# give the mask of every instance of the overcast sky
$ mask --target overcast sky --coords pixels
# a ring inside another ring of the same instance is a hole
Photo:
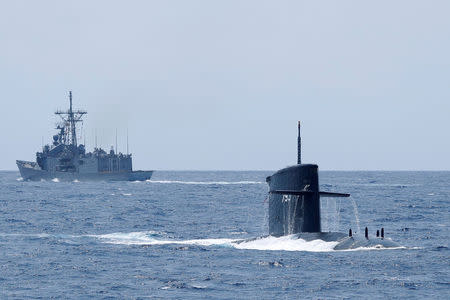
[[[74,106],[88,111],[83,127],[88,149],[92,149],[96,130],[99,144],[108,149],[114,144],[116,127],[119,135],[119,150],[125,152],[127,127],[135,169],[178,170],[274,170],[296,163],[297,120],[302,120],[303,162],[318,163],[321,170],[450,170],[450,1],[208,1],[15,1],[0,1],[0,100],[2,115],[0,122],[1,141],[0,170],[17,170],[14,160],[35,160],[35,152],[56,133],[54,110],[68,108],[68,90],[73,90]]]

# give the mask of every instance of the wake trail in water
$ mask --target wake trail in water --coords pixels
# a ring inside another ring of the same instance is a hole
[[[228,247],[237,249],[254,250],[270,250],[293,251],[301,251],[320,252],[333,251],[333,247],[337,245],[338,242],[327,242],[320,240],[307,241],[290,236],[276,237],[271,236],[255,239],[247,240],[223,238],[207,239],[174,240],[160,239],[145,232],[132,232],[130,233],[114,233],[94,236],[106,243],[125,245],[167,245],[172,244],[177,245],[215,246]]]
[[[231,243],[238,240],[232,239],[202,239],[180,240],[168,240],[157,238],[155,234],[148,234],[148,232],[132,232],[130,233],[115,233],[100,235],[91,235],[91,236],[99,239],[106,243],[124,245],[164,245],[173,244],[188,245],[211,246],[230,246]]]
[[[187,181],[167,180],[147,180],[145,181],[149,183],[168,184],[176,184],[197,185],[237,185],[258,184],[265,184],[264,182],[254,181],[238,181],[234,182],[220,181]]]
[[[132,232],[128,233],[115,233],[100,235],[90,235],[106,243],[120,245],[146,245],[150,246],[163,245],[186,245],[212,247],[225,247],[243,250],[278,251],[292,251],[315,252],[323,252],[350,251],[348,250],[335,250],[334,247],[340,243],[337,241],[326,241],[319,239],[309,241],[299,238],[295,235],[291,235],[279,237],[269,236],[252,239],[234,239],[226,238],[204,239],[195,239],[181,240],[163,239],[157,235],[146,232]],[[377,250],[388,249],[375,246],[373,247],[362,247],[350,250],[352,251],[365,250]],[[404,247],[399,247],[399,249],[404,249]]]
[[[352,183],[350,184],[340,184],[340,186],[359,187],[357,186],[370,187],[389,187],[402,188],[415,187],[422,186],[422,184],[415,184],[395,183]]]
[[[143,231],[141,232],[115,233],[95,235],[77,235],[40,233],[38,234],[0,233],[0,237],[6,238],[11,237],[19,238],[46,239],[52,238],[61,239],[74,239],[93,238],[99,240],[103,243],[108,244],[134,246],[183,245],[199,246],[206,247],[223,247],[244,250],[275,251],[323,252],[359,251],[391,249],[407,249],[406,247],[388,248],[383,248],[378,246],[370,247],[362,247],[354,249],[336,250],[333,248],[340,243],[337,241],[326,241],[319,239],[307,241],[298,237],[297,235],[291,235],[279,237],[269,236],[252,239],[211,238],[199,239],[190,239],[182,240],[168,239],[163,237],[164,233],[153,231]]]

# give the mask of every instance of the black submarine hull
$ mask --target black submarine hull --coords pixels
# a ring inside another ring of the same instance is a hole
[[[321,227],[320,204],[320,197],[348,197],[349,194],[325,192],[319,191],[319,185],[318,166],[314,164],[300,164],[282,169],[270,176],[266,178],[269,188],[269,235],[278,237],[290,235],[292,239],[302,239],[306,241],[321,240],[327,242],[335,242],[334,250],[347,250],[367,248],[377,248],[381,249],[390,248],[401,248],[401,246],[389,239],[377,237],[372,237],[374,238],[350,236],[344,233],[336,232],[322,232]]]
[[[349,236],[343,233],[339,232],[304,232],[291,235],[290,238],[294,240],[297,239],[301,239],[308,242],[310,241],[321,240],[327,242],[331,242],[336,243],[332,249],[338,251],[352,250],[377,249],[402,249],[403,247],[398,244],[387,238],[365,238],[361,237]],[[239,244],[242,243],[250,242],[261,239],[267,238],[269,236],[263,236],[256,238],[243,240],[234,242]]]

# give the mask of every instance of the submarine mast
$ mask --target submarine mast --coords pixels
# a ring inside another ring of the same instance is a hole
[[[297,144],[298,148],[297,159],[297,164],[301,165],[301,134],[300,130],[301,128],[301,124],[299,120],[298,122],[298,146]]]

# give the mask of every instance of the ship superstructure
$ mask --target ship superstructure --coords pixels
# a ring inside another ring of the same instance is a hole
[[[56,127],[58,133],[53,136],[52,144],[43,146],[42,152],[36,152],[36,162],[22,161],[16,161],[23,180],[30,180],[51,179],[56,178],[60,179],[97,180],[145,180],[151,178],[152,171],[132,171],[132,154],[115,153],[113,146],[109,152],[99,148],[94,148],[94,152],[86,152],[85,145],[77,143],[77,124],[83,121],[82,118],[88,113],[83,110],[74,110],[72,103],[72,92],[69,92],[69,97],[70,105],[67,111],[58,110],[54,113],[59,116],[61,120]]]

